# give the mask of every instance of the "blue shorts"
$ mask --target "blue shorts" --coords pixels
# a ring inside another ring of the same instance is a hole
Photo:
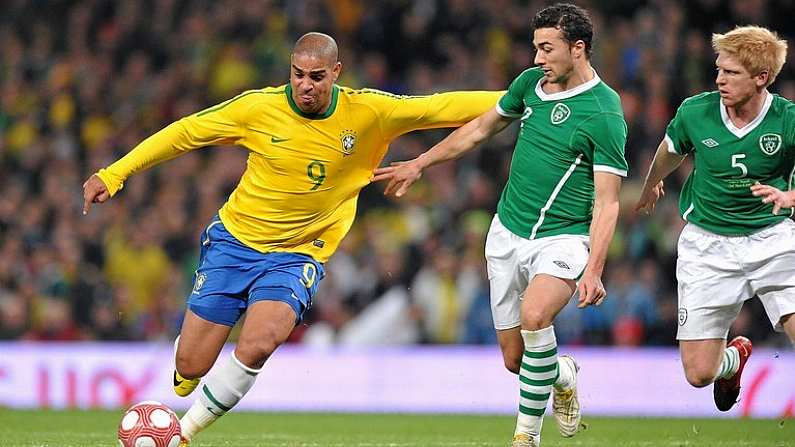
[[[187,300],[188,308],[202,319],[233,327],[251,303],[265,300],[286,302],[296,313],[296,324],[302,320],[305,311],[310,307],[320,281],[325,275],[323,265],[307,255],[287,252],[262,253],[243,244],[230,234],[216,214],[200,237],[200,256],[192,290]]]

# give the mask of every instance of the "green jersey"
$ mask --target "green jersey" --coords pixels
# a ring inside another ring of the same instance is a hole
[[[718,92],[708,92],[686,99],[680,106],[667,128],[665,139],[669,151],[682,155],[694,153],[694,168],[681,191],[679,207],[683,219],[711,232],[723,235],[747,235],[779,222],[792,215],[793,209],[784,209],[777,215],[772,214],[772,204],[763,204],[759,197],[753,196],[749,187],[758,182],[784,190],[792,189],[793,171],[793,157],[795,153],[795,103],[768,92],[761,112],[756,118],[741,129],[736,128],[729,118]]]
[[[564,234],[589,235],[594,196],[594,171],[603,171],[623,177],[627,176],[627,164],[624,154],[627,130],[618,94],[603,82],[595,73],[593,79],[570,90],[549,94],[542,91],[543,71],[537,67],[525,71],[515,79],[497,105],[497,112],[504,117],[521,118],[521,127],[514,150],[509,177],[498,205],[498,214],[503,225],[516,235],[531,239]]]

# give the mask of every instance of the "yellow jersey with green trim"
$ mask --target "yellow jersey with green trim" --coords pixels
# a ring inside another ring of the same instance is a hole
[[[356,90],[333,85],[331,104],[325,113],[312,115],[303,113],[292,100],[290,84],[247,91],[225,102],[174,122],[142,142],[121,159],[97,173],[112,196],[121,189],[125,180],[134,173],[198,148],[210,145],[239,145],[249,150],[246,168],[239,183],[219,212],[220,218],[229,232],[244,244],[260,252],[292,252],[306,254],[321,262],[328,260],[350,228],[354,219],[359,191],[371,181],[373,171],[380,163],[393,139],[408,132],[423,129],[460,126],[492,108],[504,92],[473,91],[440,93],[424,96],[402,96],[371,89]]]

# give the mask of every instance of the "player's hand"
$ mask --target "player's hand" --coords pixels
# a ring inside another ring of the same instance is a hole
[[[108,200],[110,197],[107,187],[104,183],[98,176],[94,174],[83,184],[84,203],[83,206],[83,215],[87,215],[92,203],[102,203]]]
[[[753,195],[762,198],[762,202],[767,204],[772,203],[773,207],[772,214],[777,215],[781,208],[792,208],[795,204],[795,194],[792,192],[788,192],[782,191],[772,186],[760,184],[751,185],[751,190]]]
[[[606,291],[601,279],[602,276],[590,271],[586,267],[586,270],[583,274],[578,287],[579,297],[578,308],[584,308],[590,305],[600,305],[607,296]]]
[[[422,170],[417,159],[408,161],[391,163],[389,167],[376,168],[372,181],[390,180],[389,181],[384,191],[384,195],[393,195],[396,197],[400,197],[404,195],[412,184],[421,178],[422,174]]]
[[[653,211],[658,200],[665,195],[663,180],[658,183],[658,184],[651,188],[645,187],[644,188],[639,199],[634,208],[636,212],[642,212],[647,215],[650,215]]]

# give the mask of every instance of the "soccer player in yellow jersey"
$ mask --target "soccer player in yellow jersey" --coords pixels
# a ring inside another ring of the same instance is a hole
[[[237,144],[249,150],[248,165],[236,189],[200,236],[200,259],[176,351],[175,390],[180,396],[189,394],[214,364],[235,322],[247,312],[236,348],[230,358],[222,362],[205,379],[197,399],[181,420],[184,443],[234,406],[253,385],[267,358],[285,341],[311,303],[324,272],[323,264],[334,252],[354,221],[358,192],[369,183],[390,142],[401,134],[420,129],[460,126],[494,106],[502,92],[453,92],[423,96],[398,96],[374,90],[355,90],[335,85],[342,67],[334,39],[322,33],[307,33],[296,42],[291,58],[290,84],[248,91],[230,100],[177,121],[143,141],[124,157],[93,175],[84,184],[84,214],[92,203],[103,203],[118,192],[130,175],[197,148],[215,144]]]

